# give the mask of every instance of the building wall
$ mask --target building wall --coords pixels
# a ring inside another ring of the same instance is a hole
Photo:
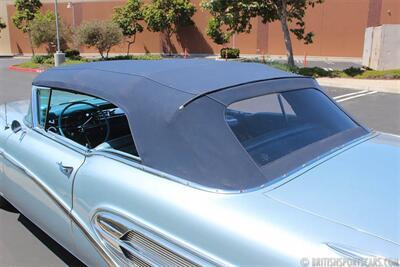
[[[382,24],[400,24],[400,0],[325,0],[324,4],[309,9],[305,18],[307,30],[315,32],[314,43],[309,45],[305,45],[292,36],[294,51],[296,55],[343,57],[361,57],[363,52],[364,33],[367,26],[376,26]],[[282,55],[286,53],[280,24],[276,22],[265,25],[258,19],[253,19],[253,31],[249,34],[240,34],[232,38],[230,46],[234,46],[241,49],[242,54],[255,54]],[[172,41],[173,45],[173,52],[182,53],[186,50],[190,53],[217,54],[222,47],[214,44],[205,33],[205,29],[209,15],[199,7],[200,0],[192,0],[198,10],[194,16],[195,26],[182,29]],[[85,21],[96,20],[110,20],[115,7],[124,3],[119,0],[72,0],[74,9],[67,9],[67,0],[59,0],[59,13],[65,23],[78,25]],[[12,0],[2,0],[0,6],[0,17],[2,12],[7,14],[8,26],[6,33],[1,33],[0,46],[0,53],[8,48],[13,54],[31,53],[27,37],[12,25],[11,17],[15,10]],[[133,48],[134,53],[161,53],[165,44],[165,39],[162,34],[145,31],[139,34]],[[126,51],[126,43],[112,48],[112,53],[122,53]],[[44,10],[53,10],[53,0],[42,0]],[[81,52],[95,52],[95,49],[82,48]],[[38,52],[45,52],[44,48],[38,48]],[[9,36],[7,40],[7,32]]]
[[[7,23],[8,19],[7,8],[7,3],[3,1],[0,1],[0,16],[7,25],[7,28],[2,30],[1,29],[0,38],[0,55],[11,55],[10,37],[9,28],[9,23]]]

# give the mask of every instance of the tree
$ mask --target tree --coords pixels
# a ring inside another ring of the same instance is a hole
[[[34,46],[38,47],[43,44],[47,44],[47,49],[46,49],[49,54],[56,51],[57,38],[56,33],[56,18],[54,12],[48,11],[45,14],[37,13],[34,19],[31,24],[31,31],[32,41]],[[67,43],[71,40],[71,29],[64,24],[65,23],[60,22],[60,43],[63,50],[67,47]]]
[[[165,34],[167,38],[168,44],[169,53],[171,53],[171,39],[172,35],[176,33],[180,27],[186,26],[193,25],[192,17],[196,11],[194,5],[187,0],[152,0],[152,2],[143,8],[143,13],[144,19],[147,24],[148,29],[153,32],[161,32]]]
[[[39,11],[42,5],[40,1],[41,0],[15,0],[14,4],[16,9],[16,11],[13,17],[12,18],[13,23],[16,27],[17,28],[28,34],[28,37],[32,53],[34,56],[34,50],[31,35],[31,23],[35,17],[35,16]]]
[[[1,31],[1,30],[6,28],[6,25],[3,21],[1,17],[0,18],[0,33]]]
[[[276,21],[280,22],[284,38],[285,45],[287,52],[288,64],[291,68],[295,66],[293,55],[293,51],[290,31],[294,34],[298,40],[303,40],[306,45],[312,43],[314,34],[311,32],[306,33],[304,18],[306,9],[315,5],[323,2],[323,0],[243,0],[239,1],[231,0],[203,0],[202,7],[209,11],[213,17],[209,23],[208,30],[209,34],[214,40],[220,37],[228,38],[236,33],[246,32],[250,32],[251,28],[251,19],[258,16],[261,17],[263,23],[268,23]],[[210,24],[215,27],[211,32],[210,28]],[[289,24],[294,25],[294,28],[289,28]],[[217,22],[212,22],[213,19]]]
[[[211,37],[215,43],[222,45],[228,43],[233,35],[244,32],[249,33],[252,27],[250,20],[251,18],[256,16],[259,8],[259,3],[251,0],[244,0],[240,1],[236,0],[209,0],[201,2],[201,5],[205,10],[209,11],[212,17],[208,22],[206,30],[207,35]]]
[[[142,4],[140,0],[128,0],[124,6],[115,8],[115,12],[113,16],[113,22],[117,24],[121,28],[123,36],[125,37],[128,44],[127,55],[129,55],[130,50],[130,46],[135,43],[136,39],[136,34],[143,31],[143,27],[140,23],[143,19],[142,8]]]
[[[107,21],[92,21],[84,23],[78,28],[76,32],[75,39],[78,45],[84,45],[90,47],[95,47],[99,52],[103,60],[108,58],[108,55],[112,47],[120,43],[123,37],[122,30],[115,23]]]

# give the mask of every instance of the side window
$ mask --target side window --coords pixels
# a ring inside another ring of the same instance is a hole
[[[50,93],[38,91],[39,117],[39,123],[46,131],[62,136],[90,149],[109,151],[118,151],[139,157],[130,130],[128,121],[124,111],[113,104],[103,99],[70,91],[52,89]]]
[[[40,127],[44,128],[47,112],[48,107],[50,98],[50,90],[48,89],[38,89],[37,92],[38,113],[38,123],[40,126]]]
[[[25,123],[30,127],[32,127],[33,122],[32,113],[32,102],[30,102],[27,112],[26,116],[24,118]]]

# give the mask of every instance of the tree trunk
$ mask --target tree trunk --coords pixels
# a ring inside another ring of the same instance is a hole
[[[32,56],[36,55],[35,54],[35,53],[32,41],[31,32],[29,31],[27,32],[30,46],[32,52]]]
[[[295,67],[292,44],[291,40],[290,33],[288,26],[287,15],[287,5],[286,0],[281,0],[281,6],[278,6],[278,13],[280,17],[280,21],[282,30],[284,35],[284,39],[287,52],[288,64],[291,68]]]
[[[126,55],[129,56],[130,52],[130,47],[132,43],[131,41],[127,41],[128,44],[127,51]]]
[[[136,38],[136,34],[134,34],[133,39],[133,41],[128,41],[130,40],[127,41],[128,45],[127,51],[127,55],[128,57],[130,53],[130,49],[131,45],[135,43]]]
[[[165,41],[167,41],[168,51],[169,56],[173,55],[172,54],[172,43],[171,39],[172,37],[172,33],[168,30],[165,31],[165,32],[167,40]]]

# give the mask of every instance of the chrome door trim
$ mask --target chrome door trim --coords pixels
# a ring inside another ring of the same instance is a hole
[[[54,192],[43,183],[30,171],[26,168],[18,161],[10,155],[4,150],[0,151],[0,155],[8,161],[12,165],[24,173],[56,204],[74,223],[81,231],[87,239],[95,248],[101,256],[109,266],[115,266],[117,265],[100,244],[96,240],[90,233],[84,225],[79,218],[75,217],[71,211],[65,203],[54,194]]]
[[[45,130],[40,127],[34,127],[32,130],[37,133],[42,135],[45,137],[49,138],[49,139],[58,143],[75,151],[83,155],[85,155],[88,153],[89,149],[67,138],[61,136],[54,133],[45,131]]]
[[[99,224],[98,222],[98,218],[104,216],[109,217],[123,227],[119,229],[113,228],[117,231],[112,235],[108,233],[107,234],[109,238],[114,238],[122,234],[123,235],[131,230],[135,230],[148,238],[153,240],[163,246],[179,255],[185,256],[195,263],[201,266],[229,266],[220,259],[216,259],[199,251],[198,251],[179,241],[163,234],[135,218],[129,217],[117,211],[109,209],[99,208],[94,211],[92,218],[92,225],[99,239],[103,239],[99,235],[99,229],[105,232]],[[137,253],[134,252],[130,246],[126,244],[122,246],[136,256]],[[154,264],[147,259],[145,260],[151,264]],[[139,254],[138,257],[142,258]]]

